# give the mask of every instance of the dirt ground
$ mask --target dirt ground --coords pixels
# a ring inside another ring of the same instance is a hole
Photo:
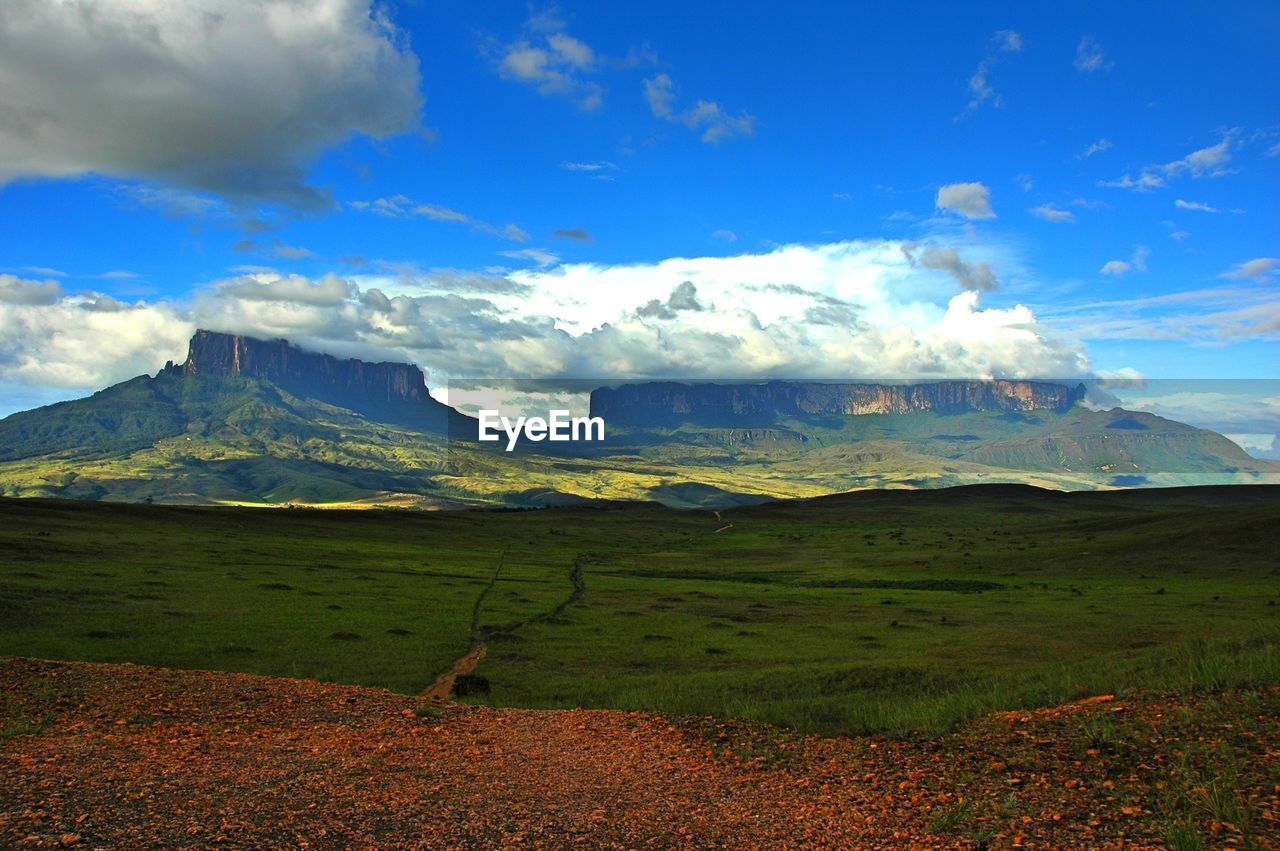
[[[1159,847],[1195,835],[1204,846],[1280,847],[1280,700],[1275,689],[1221,695],[1102,697],[1053,709],[997,714],[940,739],[898,742],[868,737],[806,737],[748,724],[615,711],[539,711],[470,707],[436,700],[420,714],[421,699],[380,690],[244,675],[0,658],[4,735],[0,743],[0,847],[142,848],[146,847],[319,848],[564,847],[1118,848]]]

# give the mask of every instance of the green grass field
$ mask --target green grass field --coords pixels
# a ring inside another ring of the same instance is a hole
[[[461,699],[507,706],[636,708],[750,718],[819,732],[934,732],[992,709],[1025,707],[1136,687],[1191,688],[1280,680],[1280,492],[1264,486],[1062,494],[1013,486],[942,490],[870,492],[712,513],[638,507],[452,512],[208,508],[0,499],[0,650],[4,654],[252,672],[382,686],[418,694],[479,638],[488,650],[478,669],[457,684]]]

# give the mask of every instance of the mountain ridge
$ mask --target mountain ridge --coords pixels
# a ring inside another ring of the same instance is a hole
[[[591,392],[591,416],[601,416],[617,425],[651,426],[670,425],[682,421],[740,426],[762,426],[786,416],[852,416],[870,414],[1013,412],[1040,410],[1065,411],[1085,398],[1084,384],[1072,388],[1052,382],[996,379],[990,380],[946,380],[897,384],[866,382],[837,382],[777,381],[737,384],[654,382],[628,384],[615,388],[599,388]]]
[[[650,500],[681,508],[720,507],[781,498],[810,497],[865,488],[937,488],[969,483],[1016,482],[1068,490],[1140,485],[1279,481],[1280,465],[1257,461],[1219,434],[1140,412],[1093,410],[1077,403],[1083,388],[1043,382],[957,381],[902,385],[765,382],[749,385],[651,383],[598,390],[592,397],[596,412],[612,404],[604,443],[556,444],[523,443],[514,454],[474,440],[477,421],[431,398],[423,371],[411,364],[371,363],[306,351],[285,341],[203,331],[194,336],[186,361],[106,388],[91,396],[15,414],[0,421],[0,495],[191,503],[365,505],[441,508],[477,506],[541,506],[588,500]],[[630,410],[616,402],[626,397],[637,401]]]

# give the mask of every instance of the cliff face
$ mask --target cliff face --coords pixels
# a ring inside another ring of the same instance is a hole
[[[361,406],[371,404],[377,406],[420,403],[428,399],[425,376],[417,366],[404,363],[370,363],[354,359],[344,360],[328,355],[303,351],[282,339],[266,341],[244,336],[200,330],[191,338],[187,360],[175,370],[186,376],[194,375],[255,378],[275,383],[295,393]]]
[[[591,413],[613,424],[643,427],[692,422],[704,424],[763,423],[780,416],[837,416],[871,414],[1006,412],[1046,409],[1064,411],[1083,398],[1084,386],[1073,388],[1048,382],[994,380],[990,381],[948,381],[909,385],[889,385],[865,383],[829,384],[778,381],[751,385],[686,384],[657,382],[598,389],[591,394]]]

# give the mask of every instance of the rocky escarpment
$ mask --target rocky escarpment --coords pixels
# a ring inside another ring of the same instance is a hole
[[[1084,397],[1083,384],[1073,388],[1051,382],[989,380],[985,381],[948,381],[901,385],[866,383],[820,383],[775,381],[761,384],[690,384],[657,382],[598,389],[591,394],[591,415],[604,417],[610,424],[641,427],[668,426],[684,422],[704,424],[741,425],[767,423],[786,416],[814,417],[927,412],[946,414],[977,412],[1021,412],[1044,409],[1061,411],[1069,409]]]
[[[282,339],[266,341],[250,337],[198,329],[191,340],[187,360],[175,369],[185,376],[192,375],[254,378],[268,381],[309,396],[337,397],[348,402],[368,402],[381,405],[422,402],[428,398],[425,376],[419,368],[411,364],[386,362],[372,363],[354,359],[339,359],[330,355],[305,351]]]
[[[190,340],[188,358],[181,364],[168,364],[156,378],[181,380],[254,379],[280,389],[297,398],[315,400],[359,413],[370,419],[463,438],[475,437],[475,421],[435,400],[429,394],[424,373],[415,364],[342,359],[326,354],[306,351],[283,339],[269,340],[199,329]]]

